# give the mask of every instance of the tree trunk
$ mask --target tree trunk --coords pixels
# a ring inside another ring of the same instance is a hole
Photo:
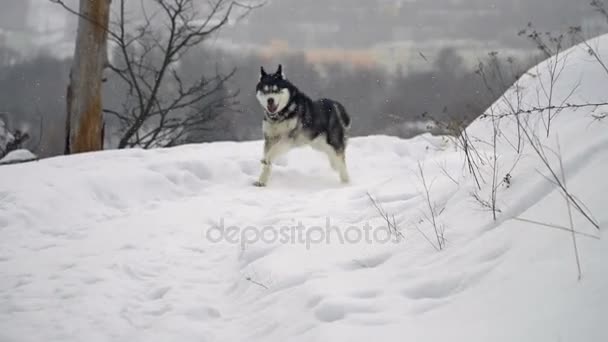
[[[73,64],[70,73],[70,82],[66,96],[67,106],[66,137],[66,153],[75,153],[102,150],[102,144],[102,74],[107,61],[107,34],[111,0],[80,0],[80,13]]]

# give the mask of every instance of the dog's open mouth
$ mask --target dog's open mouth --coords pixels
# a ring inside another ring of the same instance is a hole
[[[267,107],[267,111],[272,114],[276,112],[278,108],[279,107],[275,104],[268,104]]]

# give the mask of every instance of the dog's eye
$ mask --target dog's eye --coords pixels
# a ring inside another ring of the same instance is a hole
[[[272,87],[272,90],[275,92],[279,91],[278,90],[278,88],[276,85]]]
[[[264,92],[268,92],[269,90],[269,86],[264,86]]]

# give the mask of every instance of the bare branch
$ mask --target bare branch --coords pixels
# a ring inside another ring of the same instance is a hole
[[[199,5],[192,0],[153,0],[157,10],[149,15],[141,1],[143,18],[135,29],[129,27],[127,14],[125,10],[126,0],[119,0],[119,9],[116,20],[113,24],[116,35],[110,37],[116,46],[118,56],[109,67],[127,88],[127,96],[121,113],[115,109],[109,110],[108,114],[118,117],[122,127],[118,148],[137,146],[147,148],[177,144],[235,104],[236,92],[228,90],[227,82],[234,76],[236,68],[224,74],[216,70],[216,74],[210,77],[202,76],[193,78],[183,74],[181,61],[192,49],[196,48],[225,25],[239,12],[246,14],[262,5],[261,3],[251,5],[230,0],[211,0],[206,3],[205,14],[198,12]]]
[[[582,215],[586,218],[589,223],[599,230],[599,225],[591,216],[585,208],[569,191],[550,163],[546,154],[543,146],[538,137],[529,132],[529,128],[522,125],[522,131],[539,158],[548,171],[554,184],[560,189],[562,193],[577,210]]]
[[[405,237],[400,231],[397,226],[395,220],[394,216],[392,216],[392,220],[391,221],[391,217],[373,197],[368,191],[367,195],[371,202],[378,212],[383,219],[384,219],[387,224],[387,228],[388,228],[390,233],[396,234],[399,237],[404,239]]]
[[[438,215],[432,202],[430,194],[430,186],[432,185],[427,184],[423,168],[421,163],[419,160],[418,164],[419,176],[422,182],[424,188],[424,192],[425,198],[429,213],[429,215],[425,215],[427,221],[431,223],[434,230],[438,249],[441,250],[446,247],[445,246],[446,241],[444,237],[444,231],[437,221],[437,217]]]
[[[570,228],[561,226],[556,224],[542,222],[519,217],[514,217],[513,220],[529,223],[546,227],[564,231],[569,232],[573,231]],[[598,240],[600,239],[600,237],[589,234],[583,232],[575,231],[574,234]]]

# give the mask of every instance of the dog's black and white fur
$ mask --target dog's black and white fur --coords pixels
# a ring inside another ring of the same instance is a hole
[[[265,186],[268,182],[271,173],[272,163],[277,157],[295,147],[309,145],[315,149],[323,152],[328,156],[331,167],[338,172],[340,179],[344,184],[350,181],[346,165],[345,154],[347,135],[351,120],[343,105],[335,101],[328,99],[312,100],[284,77],[281,64],[274,74],[267,73],[262,66],[260,79],[256,87],[256,96],[265,112],[263,122],[264,146],[263,169],[255,186]]]

